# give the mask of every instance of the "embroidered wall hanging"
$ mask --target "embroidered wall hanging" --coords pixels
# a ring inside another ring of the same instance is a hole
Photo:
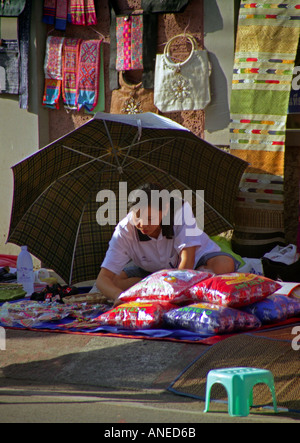
[[[98,40],[89,40],[81,42],[80,53],[78,75],[78,82],[77,86],[78,98],[77,106],[79,111],[83,107],[90,112],[95,108],[98,102],[99,90],[100,64],[100,49],[102,41]]]
[[[77,86],[78,70],[80,51],[81,39],[71,38],[66,38],[64,42],[63,48],[62,63],[62,71],[63,75],[62,82],[62,93],[64,104],[65,109],[76,110],[77,108]]]
[[[67,0],[44,0],[43,12],[43,16],[42,21],[47,24],[55,26],[55,29],[65,31],[68,19],[68,7],[69,5]],[[69,19],[70,22],[70,16]]]
[[[104,89],[104,70],[102,52],[102,40],[83,40],[74,38],[54,37],[48,36],[46,44],[46,53],[44,65],[45,77],[45,85],[43,99],[43,105],[49,108],[58,109],[61,94],[63,98],[64,107],[69,110],[79,110],[83,107],[87,112],[104,111],[105,106]]]
[[[293,0],[282,3],[271,3],[267,1],[254,2],[247,0],[241,0],[231,99],[231,153],[250,163],[249,167],[242,178],[236,212],[236,224],[232,242],[235,251],[243,256],[252,257],[261,257],[275,245],[284,241],[284,163],[287,113],[300,30],[300,2]]]
[[[43,105],[50,108],[57,109],[59,108],[59,100],[61,92],[62,74],[62,50],[64,41],[64,37],[48,36],[46,44],[46,53],[44,66],[45,78],[45,86],[43,98]]]
[[[94,0],[44,0],[43,13],[43,22],[50,25],[54,25],[55,29],[65,31],[68,22],[75,25],[84,25],[88,26],[97,24],[97,19]]]
[[[75,25],[86,25],[88,26],[97,24],[97,20],[95,8],[94,0],[70,0],[70,9],[71,23]]]

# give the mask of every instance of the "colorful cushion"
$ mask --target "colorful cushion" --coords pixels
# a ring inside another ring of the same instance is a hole
[[[300,315],[300,300],[293,299],[282,295],[275,294],[263,300],[250,305],[242,309],[245,312],[250,313],[258,317],[262,324],[267,324],[274,323],[285,320],[292,317]]]
[[[242,331],[261,327],[260,321],[253,315],[246,313],[236,309],[228,308],[208,303],[197,303],[180,308],[171,310],[164,315],[164,319],[167,325],[177,328],[182,328],[205,335],[212,335],[228,333],[235,331]]]
[[[178,303],[187,300],[187,290],[197,283],[211,277],[211,273],[195,271],[193,270],[173,270],[162,270],[150,275],[123,293],[119,297],[122,302],[156,300],[163,300]]]
[[[169,310],[174,308],[174,306],[168,302],[159,302],[133,302],[125,303],[117,307],[112,309],[96,318],[92,321],[98,323],[101,325],[117,326],[126,329],[147,329],[160,326],[163,320],[163,315]]]
[[[282,286],[277,282],[264,277],[253,274],[235,273],[227,274],[211,277],[195,285],[188,291],[192,300],[217,304],[222,306],[235,308],[245,306],[265,298],[277,291]]]

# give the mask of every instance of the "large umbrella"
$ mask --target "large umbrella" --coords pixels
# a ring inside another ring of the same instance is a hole
[[[121,215],[126,211],[127,196],[123,189],[119,199],[120,182],[127,185],[128,194],[145,182],[156,181],[170,190],[205,190],[205,232],[212,236],[231,228],[234,221],[234,207],[241,176],[247,166],[245,162],[209,144],[178,124],[170,120],[151,113],[135,115],[115,115],[99,113],[87,123],[27,158],[13,167],[14,181],[14,195],[9,235],[7,241],[19,245],[27,245],[30,252],[71,284],[96,279],[114,229],[111,224],[100,226],[99,221],[99,211],[103,210],[108,200],[103,199],[106,190],[114,195]],[[117,212],[116,222],[120,221]]]

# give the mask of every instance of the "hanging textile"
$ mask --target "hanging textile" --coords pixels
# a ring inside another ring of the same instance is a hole
[[[284,162],[287,113],[300,30],[300,8],[299,1],[292,0],[288,2],[278,4],[262,1],[257,3],[247,0],[241,0],[233,77],[231,101],[231,153],[249,162],[249,167],[242,178],[236,212],[236,224],[232,242],[235,251],[245,257],[260,257],[279,243],[284,242]]]
[[[155,66],[157,42],[158,20],[158,14],[146,13],[145,11],[142,16],[143,20],[142,45],[142,56],[143,66],[142,83],[144,88],[149,89],[154,89],[154,82]],[[124,14],[118,4],[118,0],[109,0],[111,16],[110,31],[110,54],[109,77],[110,90],[114,90],[119,88],[118,77],[118,71],[116,70],[117,54],[117,39],[116,35],[117,31],[117,17],[128,17],[128,13]]]
[[[81,39],[71,38],[66,38],[63,45],[62,66],[62,71],[63,75],[62,82],[62,93],[64,104],[64,108],[72,110],[77,109],[77,78],[78,70]]]
[[[47,39],[46,48],[46,53],[44,66],[45,78],[45,86],[43,100],[43,105],[50,108],[59,108],[59,100],[61,92],[62,76],[62,46],[63,48],[64,37],[49,36]]]
[[[66,30],[67,23],[68,9],[68,1],[66,0],[56,0],[56,10],[55,25],[55,29],[64,31],[65,30]]]
[[[71,23],[75,25],[86,25],[88,26],[97,24],[97,18],[95,8],[94,0],[70,0],[70,7]]]
[[[83,107],[90,112],[95,108],[98,102],[99,92],[100,66],[100,58],[101,54],[100,49],[102,41],[98,40],[87,40],[82,42],[80,49],[79,67],[77,83],[78,101],[78,111]]]
[[[100,67],[99,86],[98,101],[95,107],[90,111],[86,110],[85,108],[85,113],[95,114],[98,112],[105,112],[105,90],[104,71],[104,67],[103,48],[103,44],[101,44],[100,49]]]
[[[47,24],[55,26],[55,29],[65,31],[67,26],[68,18],[68,8],[69,0],[44,0],[43,13],[43,22]]]
[[[0,93],[15,94],[19,94],[19,48],[17,40],[1,40],[0,51]]]
[[[56,0],[44,0],[43,12],[43,16],[42,21],[47,24],[54,25],[55,21],[56,11]]]
[[[117,71],[130,70],[143,70],[143,15],[131,15],[127,17],[117,17],[116,38],[117,36],[117,56],[116,67]]]
[[[19,105],[21,109],[28,109],[28,78],[29,56],[30,23],[31,13],[31,0],[26,2],[16,2],[11,10],[5,9],[6,13],[10,12],[15,15],[20,9],[21,12],[18,17],[0,17],[0,93],[14,94],[19,95]],[[9,6],[6,2],[4,5]]]
[[[89,25],[93,25],[97,24],[97,18],[95,8],[94,0],[85,0],[85,14],[86,24]]]
[[[18,18],[18,29],[19,49],[20,53],[19,74],[19,107],[22,109],[28,109],[29,93],[29,62],[30,40],[30,34],[31,12],[31,0],[28,0],[26,3],[25,8]]]

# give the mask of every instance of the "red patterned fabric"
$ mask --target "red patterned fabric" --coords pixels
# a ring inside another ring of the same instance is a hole
[[[89,25],[93,25],[97,24],[97,18],[95,8],[94,0],[85,0],[85,10],[86,24]]]
[[[139,70],[143,69],[143,15],[134,15],[129,17],[117,17],[116,20],[117,55],[116,68],[118,71],[129,70]]]
[[[77,25],[92,25],[97,24],[97,20],[94,2],[94,0],[70,0],[70,5],[71,23]]]
[[[44,68],[45,76],[45,87],[43,99],[43,105],[52,108],[58,108],[60,104],[58,104],[61,92],[62,76],[62,50],[64,39],[64,37],[59,37],[51,36],[47,38],[46,53]]]
[[[72,38],[68,38],[64,40],[63,52],[63,56],[62,60],[63,68],[62,93],[65,108],[70,109],[77,109],[77,78],[79,59],[81,39]]]
[[[100,50],[102,41],[98,40],[87,40],[82,42],[80,49],[80,54],[78,78],[78,111],[83,107],[90,112],[94,109],[98,102],[99,92],[100,61]]]

